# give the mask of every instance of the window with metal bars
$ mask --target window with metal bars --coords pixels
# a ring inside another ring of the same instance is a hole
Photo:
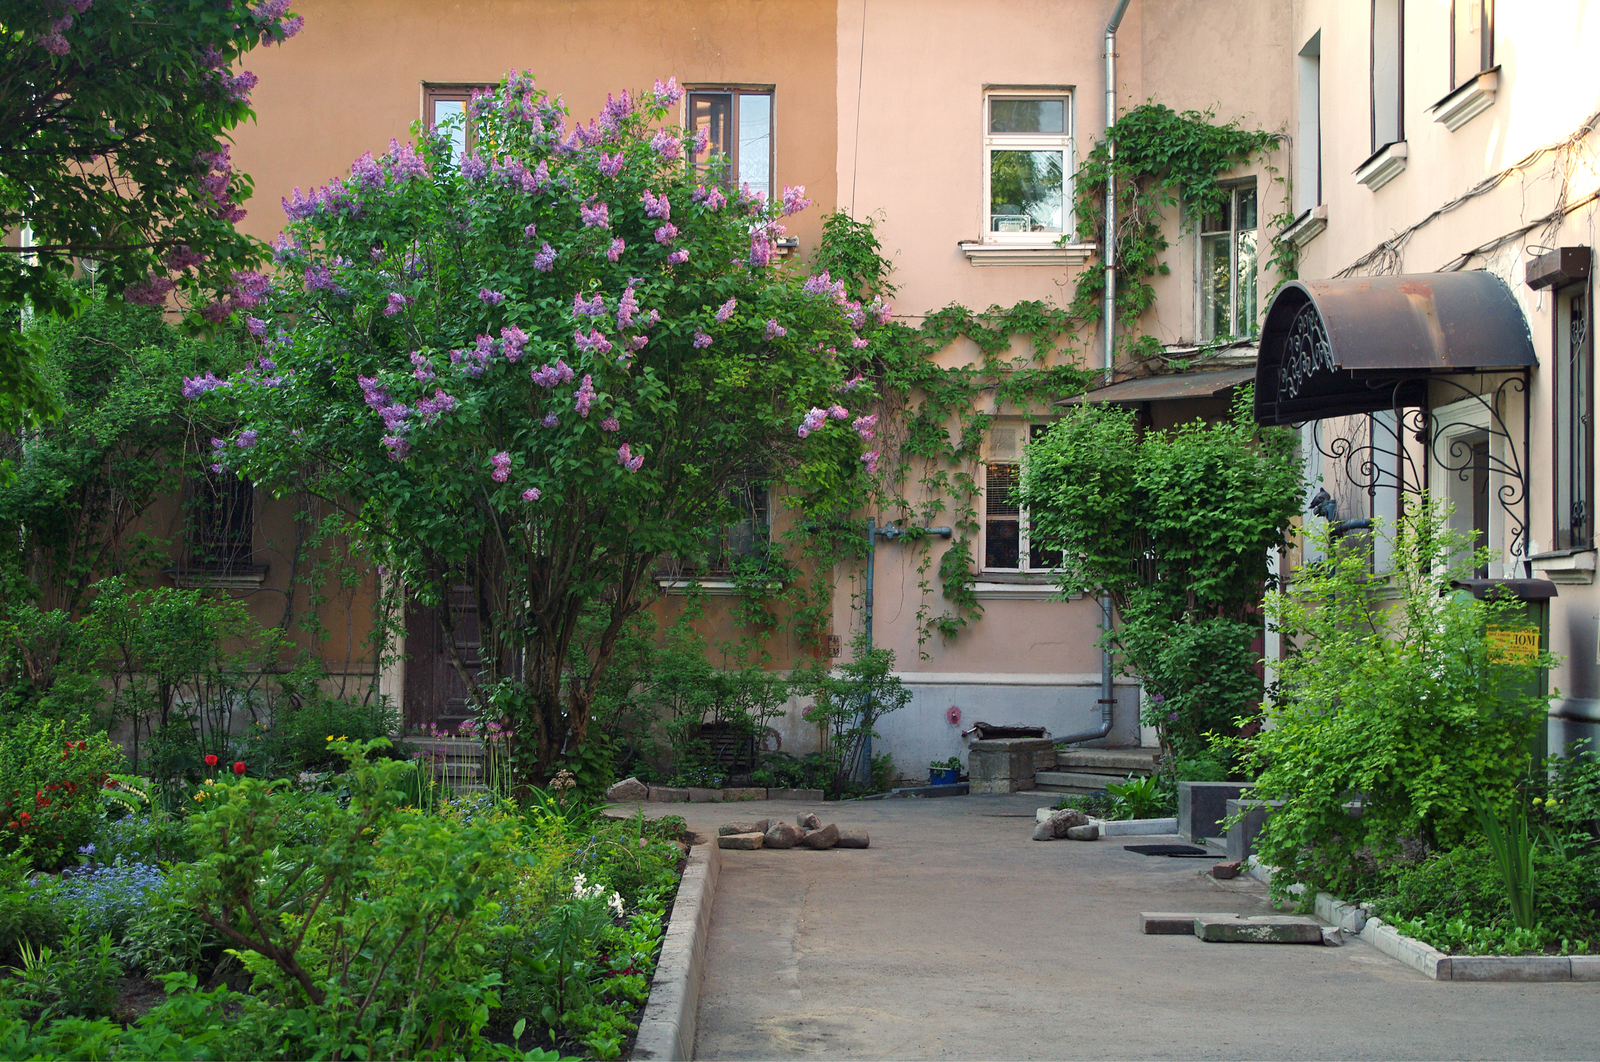
[[[1554,462],[1555,504],[1554,549],[1588,549],[1594,545],[1594,380],[1590,290],[1587,282],[1560,289],[1555,296]]]
[[[194,477],[190,482],[188,510],[188,568],[224,572],[241,570],[251,565],[254,551],[254,486],[230,471]]]

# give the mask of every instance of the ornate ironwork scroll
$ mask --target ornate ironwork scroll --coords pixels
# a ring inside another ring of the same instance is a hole
[[[1320,374],[1331,374],[1335,369],[1331,346],[1319,312],[1313,303],[1307,302],[1297,313],[1291,324],[1278,370],[1278,392],[1280,398],[1296,399],[1305,385]]]

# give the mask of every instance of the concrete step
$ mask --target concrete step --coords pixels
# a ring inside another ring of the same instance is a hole
[[[1082,773],[1063,771],[1037,771],[1035,775],[1035,788],[1046,791],[1079,792],[1092,792],[1103,791],[1108,783],[1123,781],[1123,776],[1104,774]]]
[[[1056,754],[1056,764],[1058,768],[1081,774],[1113,775],[1119,780],[1129,774],[1148,775],[1155,772],[1155,760],[1160,754],[1158,749],[1133,748],[1129,749],[1082,749],[1058,750]]]

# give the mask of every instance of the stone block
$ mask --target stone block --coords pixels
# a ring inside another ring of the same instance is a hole
[[[613,784],[606,792],[606,801],[614,803],[621,802],[642,801],[648,799],[649,787],[633,776]]]
[[[1566,981],[1571,979],[1571,963],[1569,957],[1555,956],[1452,956],[1451,961],[1451,981]]]
[[[1322,943],[1326,946],[1342,946],[1344,942],[1343,931],[1337,927],[1322,927]]]
[[[1066,831],[1066,838],[1075,841],[1095,841],[1099,839],[1099,825],[1091,824],[1069,827]]]
[[[807,801],[819,802],[823,800],[825,794],[819,789],[767,789],[767,799],[774,800]]]
[[[1213,878],[1219,880],[1231,880],[1238,877],[1243,867],[1243,862],[1225,862],[1213,865],[1210,872]]]
[[[1600,981],[1600,956],[1573,956],[1569,959],[1571,970],[1571,979],[1575,981]]]
[[[1196,917],[1195,913],[1169,912],[1140,912],[1140,932],[1150,935],[1193,935]]]
[[[690,787],[685,790],[689,802],[697,803],[720,802],[721,790],[698,787]]]
[[[997,738],[971,742],[968,758],[969,791],[972,795],[1009,793],[1034,789],[1035,753],[1047,751],[1053,756],[1053,746],[1048,738]]]
[[[1226,800],[1242,798],[1253,787],[1253,783],[1219,782],[1178,782],[1178,833],[1190,841],[1198,841],[1210,837],[1222,837],[1226,834],[1220,825],[1226,816]]]
[[[656,786],[650,786],[648,799],[653,802],[665,802],[672,803],[690,801],[688,789]]]
[[[770,820],[766,819],[751,821],[734,821],[721,825],[718,829],[718,835],[723,836],[753,833],[765,833],[770,825]]]
[[[870,847],[870,837],[866,828],[845,826],[847,827],[839,827],[838,848],[863,849]]]
[[[755,850],[763,847],[764,839],[764,834],[754,832],[739,834],[723,835],[718,837],[718,847],[722,849],[741,850]]]
[[[1228,828],[1226,850],[1228,862],[1243,862],[1255,853],[1255,840],[1271,811],[1284,805],[1282,801],[1269,801],[1235,798],[1224,801],[1225,818],[1232,819],[1241,811],[1246,812],[1245,816]]]
[[[1275,916],[1199,915],[1193,919],[1193,932],[1196,937],[1208,942],[1310,944],[1323,944],[1323,927],[1314,919],[1302,916]]]
[[[725,788],[721,790],[721,800],[725,802],[763,800],[767,799],[767,790],[763,788],[745,787],[743,788]]]

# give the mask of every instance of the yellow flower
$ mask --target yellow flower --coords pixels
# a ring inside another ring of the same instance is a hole
[[[339,741],[343,741],[347,740],[347,736],[345,735],[340,735],[338,739]]]
[[[334,739],[333,735],[328,735],[326,739],[326,740],[330,742],[334,740]]]
[[[202,801],[206,798],[203,793],[196,793],[194,797],[195,801]]]

